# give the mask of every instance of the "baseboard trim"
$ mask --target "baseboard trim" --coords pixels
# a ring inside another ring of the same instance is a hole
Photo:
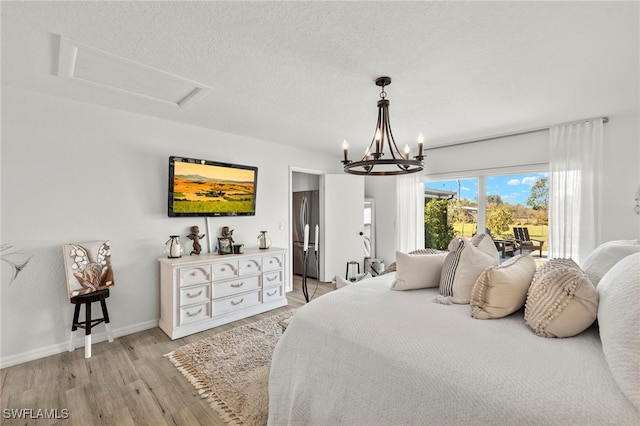
[[[69,351],[69,340],[66,341],[31,350],[14,355],[0,358],[0,369],[31,361],[64,352]],[[114,339],[120,337],[139,332],[158,327],[159,320],[152,320],[123,327],[113,330]],[[102,330],[91,334],[93,343],[99,343],[107,340],[107,333],[102,326]],[[76,349],[84,346],[84,331],[80,329],[75,333],[74,340]]]

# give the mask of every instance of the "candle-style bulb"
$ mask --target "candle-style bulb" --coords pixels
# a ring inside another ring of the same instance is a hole
[[[419,144],[423,144],[424,140],[424,137],[422,133],[420,131],[418,138],[418,142]]]
[[[423,155],[423,147],[424,137],[422,133],[420,131],[418,138],[418,148],[417,157],[422,157]]]
[[[348,161],[348,145],[346,141],[347,140],[343,140],[343,144],[342,144],[344,156],[344,161]]]
[[[405,159],[408,159],[409,157],[410,150],[408,144],[406,144],[404,150],[404,155]]]

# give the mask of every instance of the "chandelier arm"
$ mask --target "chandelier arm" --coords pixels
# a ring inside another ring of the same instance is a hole
[[[389,109],[385,108],[385,116],[383,122],[383,132],[387,137],[387,145],[389,148],[391,156],[394,160],[397,159],[396,154],[391,146],[395,146],[395,140],[394,142],[393,135],[388,131],[390,130],[390,126],[388,114],[388,110]]]
[[[395,152],[399,157],[403,159],[405,158],[404,156],[397,146],[397,145],[394,138],[390,124],[390,120],[388,110],[387,113],[387,128],[389,135],[389,148],[392,153],[394,152],[394,148],[395,148]],[[391,142],[393,143],[393,147],[391,146]],[[394,154],[393,158],[397,158]]]
[[[384,145],[384,133],[382,130],[382,124],[384,119],[384,115],[383,108],[379,106],[378,113],[375,131],[374,130],[373,142],[376,142],[376,149],[374,157],[378,159],[383,155]],[[376,137],[380,133],[380,140],[378,144]]]

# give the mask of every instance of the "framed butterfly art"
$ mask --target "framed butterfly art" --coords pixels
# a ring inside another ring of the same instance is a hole
[[[113,273],[111,265],[111,253],[110,242],[106,240],[97,241],[63,244],[63,253],[67,282],[68,297],[70,298],[84,294],[106,289],[114,285]]]

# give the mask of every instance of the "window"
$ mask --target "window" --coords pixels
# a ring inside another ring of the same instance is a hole
[[[470,237],[477,232],[478,222],[478,178],[439,181],[433,181],[425,183],[425,247],[445,250],[453,236],[463,236]]]
[[[464,236],[469,238],[481,230],[487,229],[495,239],[513,239],[513,227],[527,227],[531,238],[547,241],[548,235],[548,173],[544,172],[505,174],[470,178],[429,181],[425,183],[425,247],[444,250],[453,236]]]
[[[515,174],[486,177],[486,227],[495,238],[513,238],[513,227],[527,227],[531,238],[547,241],[548,235],[548,173],[530,173],[526,174]]]

